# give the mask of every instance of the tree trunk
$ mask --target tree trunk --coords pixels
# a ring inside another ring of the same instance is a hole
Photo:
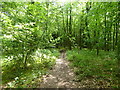
[[[72,12],[72,3],[70,3],[70,12],[69,25],[69,39],[72,38],[71,35],[72,37],[71,33],[72,35],[72,14],[71,16]],[[71,50],[72,49],[71,46],[72,46],[71,43],[72,43],[70,39],[69,42],[69,49]]]
[[[104,20],[105,24],[104,22],[105,26],[104,37],[104,49],[106,52],[107,48],[106,42],[107,44],[106,37],[106,12],[105,15],[105,22]]]
[[[90,50],[91,46],[91,45],[89,41],[90,40],[90,36],[88,26],[88,17],[86,16],[85,22],[86,28],[86,30],[88,34],[87,33],[88,39],[87,46]],[[88,3],[87,1],[86,6],[86,10],[87,14],[85,15],[87,15],[90,9],[91,7],[91,2],[90,2]],[[90,5],[88,4],[90,3]]]

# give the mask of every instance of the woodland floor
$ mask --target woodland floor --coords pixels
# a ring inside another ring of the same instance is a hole
[[[90,88],[110,88],[109,85],[109,83],[104,80],[103,80],[99,82],[97,82],[94,78],[90,78],[85,80],[80,81],[76,81],[76,75],[74,74],[73,69],[69,66],[70,62],[69,61],[65,59],[65,53],[61,53],[60,58],[56,60],[56,64],[55,65],[49,72],[49,74],[43,76],[42,81],[39,85],[38,87],[41,88],[85,88],[83,87]]]
[[[100,80],[97,81],[94,77],[90,77],[79,81],[75,78],[77,77],[75,74],[73,69],[76,69],[72,67],[70,67],[70,63],[71,63],[73,62],[68,62],[70,61],[66,60],[66,53],[62,52],[60,55],[60,56],[57,60],[56,58],[56,63],[51,70],[49,70],[48,74],[42,76],[42,81],[40,76],[40,81],[36,83],[38,84],[34,85],[38,88],[109,88],[111,87],[110,83],[105,80],[104,79]]]
[[[61,53],[61,54],[60,58],[56,60],[56,65],[51,69],[53,70],[50,70],[48,75],[43,76],[43,80],[41,84],[40,83],[40,88],[77,88],[79,85],[80,84],[74,81],[75,77],[75,76],[72,69],[69,67],[69,63],[65,58],[65,53]]]

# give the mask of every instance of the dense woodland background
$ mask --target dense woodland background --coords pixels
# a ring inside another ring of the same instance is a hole
[[[105,80],[110,83],[107,87],[118,87],[119,72],[120,68],[118,64],[120,64],[120,41],[119,16],[120,12],[119,11],[120,7],[119,2],[78,2],[80,1],[63,3],[53,1],[49,2],[2,2],[1,5],[2,6],[0,14],[1,14],[1,21],[2,29],[0,37],[2,41],[1,45],[2,49],[2,56],[1,60],[2,64],[2,85],[8,87],[35,87],[38,82],[37,78],[47,73],[47,70],[52,67],[55,63],[56,58],[58,58],[60,50],[66,50],[66,54],[67,54],[66,58],[72,63],[71,67],[76,67],[75,73],[78,75],[78,79],[79,83],[82,79],[89,78],[95,78],[99,81],[101,80]]]

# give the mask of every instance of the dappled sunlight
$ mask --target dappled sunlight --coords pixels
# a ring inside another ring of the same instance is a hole
[[[48,58],[52,58],[57,59],[55,58],[57,57],[48,55],[38,52],[36,52],[36,54],[38,57],[42,57],[46,58],[50,59]]]
[[[40,51],[40,49],[38,49],[34,54],[33,56],[31,56],[35,61],[38,65],[39,63],[43,63],[43,62],[49,62],[49,61],[51,62],[51,61],[55,61],[57,59],[57,57],[53,55],[50,54],[51,53],[50,51],[47,51],[47,53]],[[49,53],[47,54],[47,53]]]
[[[119,2],[94,2],[95,0],[25,0],[31,2],[1,2],[2,7],[0,12],[1,16],[2,25],[1,32],[2,33],[0,37],[2,42],[0,45],[2,48],[1,52],[2,82],[2,86],[8,88],[43,88],[41,87],[48,88],[80,88],[84,87],[99,88],[118,88],[119,70],[118,64],[120,59],[120,43],[119,23],[118,17],[119,12],[118,7],[119,9]],[[12,0],[4,0],[7,1],[14,1]],[[13,0],[16,1],[21,1],[19,0]]]
[[[36,84],[41,81],[41,76],[47,73],[47,70],[51,68],[55,63],[55,61],[57,57],[58,56],[56,56],[51,52],[56,52],[57,54],[57,51],[56,50],[52,51],[51,49],[51,51],[46,49],[47,50],[44,50],[40,51],[39,48],[36,52],[31,55],[29,62],[27,62],[26,68],[21,68],[23,67],[19,68],[15,67],[13,63],[15,62],[12,63],[13,59],[12,61],[13,56],[9,57],[3,61],[2,62],[4,67],[3,68],[2,73],[4,82],[1,82],[4,84],[3,87],[11,87],[13,88],[18,86],[19,87],[19,83],[21,83],[23,84],[20,84],[20,87],[29,87],[33,85],[34,84]],[[26,85],[30,83],[34,83],[31,85]],[[9,61],[12,60],[11,62],[7,63],[5,63]],[[9,67],[6,67],[7,64],[9,64]],[[17,80],[16,77],[19,77]],[[53,79],[55,78],[50,77]],[[9,76],[8,74],[9,72]]]
[[[61,59],[57,59],[56,62],[58,64],[62,64],[63,62],[63,60]]]
[[[39,88],[78,88],[89,87],[87,88],[94,87],[92,88],[108,87],[110,86],[110,82],[107,81],[103,79],[104,80],[100,79],[102,80],[98,80],[94,77],[86,76],[86,78],[80,80],[79,78],[83,78],[82,76],[78,78],[76,78],[76,76],[73,71],[73,69],[69,67],[69,63],[71,63],[65,59],[64,59],[63,55],[64,56],[62,52],[59,59],[56,59],[56,63],[54,67],[49,71],[49,74],[43,76],[42,79],[43,79],[41,83],[40,84]],[[81,74],[83,73],[81,72],[80,72]],[[87,67],[86,68],[87,70]]]
[[[48,75],[43,76],[43,81],[40,85],[40,88],[45,88],[43,87],[52,88],[58,88],[71,87],[75,88],[77,84],[73,81],[75,77],[74,78],[74,74],[72,70],[69,66],[68,64],[70,63],[64,59],[63,58],[62,56],[61,58],[57,59],[56,58],[56,63],[52,70],[50,71]],[[62,52],[61,56],[63,54]]]

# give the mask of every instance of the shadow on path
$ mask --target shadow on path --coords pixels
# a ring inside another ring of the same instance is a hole
[[[69,62],[65,60],[65,52],[62,52],[60,58],[56,60],[56,65],[54,66],[52,70],[50,70],[48,75],[43,76],[43,80],[40,85],[40,88],[77,88],[77,86],[78,86],[76,82],[72,81],[75,79],[74,74],[72,70],[69,66],[69,64],[68,66]]]
[[[109,85],[110,87],[110,83],[104,80],[96,81],[96,79],[94,78],[88,78],[79,82],[77,80],[76,82],[74,71],[73,73],[73,69],[70,68],[68,64],[69,64],[69,60],[68,62],[65,58],[65,55],[66,57],[65,52],[61,52],[60,58],[56,60],[56,63],[52,70],[50,70],[48,75],[43,76],[43,82],[41,82],[40,87],[41,88],[110,88]]]

